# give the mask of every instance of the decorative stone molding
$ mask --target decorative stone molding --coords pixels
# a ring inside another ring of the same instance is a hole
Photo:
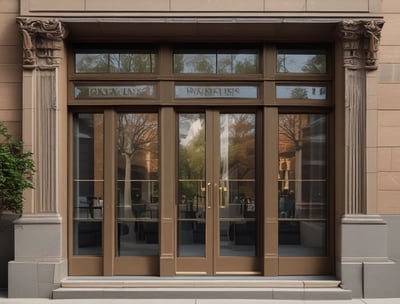
[[[345,86],[344,99],[345,97],[345,214],[367,214],[366,181],[366,97],[367,93],[366,84],[366,71],[377,69],[376,61],[381,32],[384,22],[383,20],[344,20],[339,25],[339,31],[343,47],[343,51]]]
[[[367,21],[363,20],[345,20],[340,23],[339,28],[343,43],[344,53],[344,66],[351,69],[358,69],[362,68],[371,69],[377,69],[376,62],[377,58],[378,47],[384,22],[383,20],[371,20]]]
[[[42,67],[59,65],[61,57],[59,53],[63,46],[63,39],[65,39],[67,35],[67,31],[63,23],[56,19],[43,20],[26,18],[17,18],[17,23],[19,24],[23,39],[23,62],[25,68],[33,68],[36,66]]]

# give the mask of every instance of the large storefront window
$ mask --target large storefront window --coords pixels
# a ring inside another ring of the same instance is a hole
[[[71,57],[69,89],[71,161],[69,224],[70,237],[69,266],[70,275],[293,275],[330,274],[334,260],[333,233],[331,139],[332,87],[330,46],[253,44],[225,45],[199,44],[187,45],[162,44],[157,47],[134,46],[122,49],[109,46],[98,48],[77,46]]]
[[[102,256],[103,233],[104,175],[103,166],[104,122],[102,114],[84,113],[74,114],[74,172],[73,185],[74,189],[73,206],[73,223],[74,237],[73,250],[75,255],[89,255]]]

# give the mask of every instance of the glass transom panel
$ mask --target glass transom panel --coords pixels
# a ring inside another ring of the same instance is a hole
[[[318,50],[318,49],[301,50],[293,49],[277,49],[277,62],[276,71],[279,73],[290,73],[313,74],[327,74],[327,55],[326,50],[322,49]]]

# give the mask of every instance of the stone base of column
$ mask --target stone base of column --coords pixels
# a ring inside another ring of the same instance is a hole
[[[396,268],[396,263],[389,258],[388,245],[388,226],[386,221],[379,215],[347,215],[342,218],[341,225],[341,256],[338,260],[337,269],[344,288],[352,290],[352,296],[355,298],[361,298],[390,297],[390,294],[382,294],[380,290],[386,290],[387,280],[392,279],[393,270]],[[392,290],[391,294],[396,293],[398,290]]]
[[[52,298],[52,291],[60,285],[60,281],[67,276],[67,261],[62,255],[62,234],[61,217],[56,214],[45,215],[39,214],[33,215],[25,215],[14,222],[15,242],[15,260],[10,262],[8,268],[8,296],[11,298]]]

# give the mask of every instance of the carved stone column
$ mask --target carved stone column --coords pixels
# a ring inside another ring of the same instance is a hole
[[[25,142],[30,143],[30,147],[35,156],[36,173],[35,178],[35,186],[32,205],[25,209],[25,213],[57,213],[58,209],[57,202],[58,183],[57,168],[58,157],[57,144],[58,119],[57,114],[59,107],[58,84],[57,82],[63,47],[63,40],[66,36],[66,30],[63,24],[57,20],[40,20],[25,18],[18,18],[17,23],[19,24],[23,39],[23,64],[24,69],[23,88],[25,95],[23,95],[23,106],[24,114],[32,119],[24,120],[23,124],[28,124],[23,130],[23,138]]]
[[[18,18],[17,22],[20,27],[23,40],[23,138],[26,148],[33,152],[36,172],[34,176],[34,189],[26,192],[23,216],[15,222],[15,260],[9,263],[9,297],[51,297],[53,289],[57,287],[61,279],[67,275],[66,249],[63,243],[65,236],[63,225],[67,221],[61,215],[66,207],[66,174],[62,167],[66,167],[65,157],[66,141],[66,127],[62,123],[66,118],[66,98],[61,93],[61,87],[67,85],[62,83],[61,71],[64,67],[62,63],[66,30],[63,24],[55,19],[45,20],[25,18]]]
[[[338,260],[338,275],[341,279],[344,288],[351,289],[354,297],[374,297],[373,291],[374,283],[375,271],[387,266],[389,262],[387,248],[387,226],[385,221],[378,215],[367,214],[366,179],[366,99],[367,95],[366,78],[367,71],[376,69],[377,54],[381,31],[384,23],[382,20],[345,20],[338,25],[343,47],[344,70],[345,132],[345,213],[341,220],[340,233],[340,245],[341,251]]]
[[[343,44],[345,75],[345,122],[346,126],[345,143],[345,170],[346,174],[345,179],[345,214],[366,214],[366,179],[365,175],[366,157],[366,71],[377,68],[376,63],[378,46],[381,30],[383,26],[383,21],[379,20],[370,21],[354,20],[346,20],[341,23],[339,28]]]

